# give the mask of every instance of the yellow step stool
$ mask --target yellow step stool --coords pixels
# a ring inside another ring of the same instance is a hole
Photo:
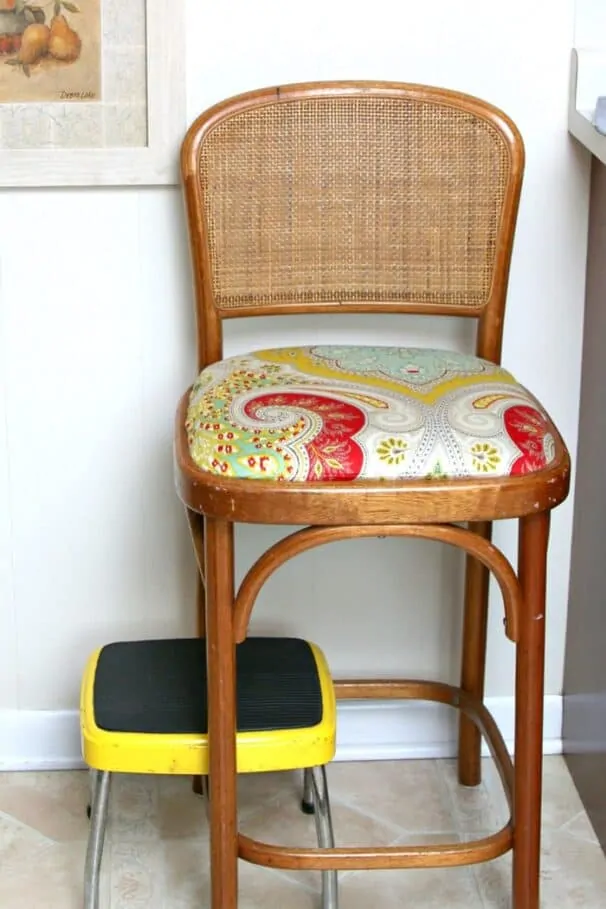
[[[80,711],[83,758],[94,773],[90,830],[85,873],[85,909],[98,909],[100,871],[112,773],[207,775],[208,765],[205,640],[198,639],[172,639],[113,643],[98,649],[89,659],[82,682]],[[236,646],[237,688],[237,722],[236,751],[238,772],[258,772],[306,769],[302,808],[309,811],[314,805],[319,845],[325,848],[334,845],[324,765],[334,757],[336,742],[336,702],[331,676],[324,656],[317,646],[296,638],[251,637]],[[337,872],[323,872],[322,909],[337,909]]]

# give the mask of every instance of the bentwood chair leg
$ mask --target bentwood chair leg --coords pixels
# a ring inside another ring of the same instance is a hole
[[[486,567],[476,559],[468,554],[466,561],[465,595],[461,681],[461,688],[479,700],[483,700],[485,675],[489,583],[490,576]],[[481,781],[481,733],[471,719],[461,712],[459,730],[458,772],[460,784],[467,786],[477,786]],[[470,525],[469,529],[486,539],[490,539],[492,527],[491,522],[478,522]]]
[[[334,848],[335,845],[325,766],[310,768],[306,773],[306,780],[308,773],[312,783],[316,828],[319,848]],[[322,871],[322,909],[338,909],[338,873],[334,871]]]
[[[205,601],[206,603],[205,587],[199,572],[197,577],[196,608],[198,637],[205,637]],[[194,776],[192,784],[193,791],[196,795],[204,797],[205,792],[205,780],[200,776]],[[203,538],[201,542],[203,548]]]
[[[197,579],[196,602],[197,630],[197,634],[199,638],[205,637],[205,608],[206,598],[205,587],[199,573]]]
[[[522,607],[519,626],[519,638],[516,650],[516,700],[514,816],[513,883],[513,909],[539,909],[540,834],[541,826],[542,752],[544,674],[546,562],[549,531],[549,511],[520,519],[519,542],[519,577],[522,590]]]
[[[236,725],[236,694],[235,649],[233,625],[234,579],[233,544],[233,525],[224,520],[206,519],[205,561],[207,572],[206,599],[206,628],[208,688],[210,862],[211,896],[210,909],[237,909],[237,822],[235,729]]]
[[[84,909],[99,909],[99,895],[100,873],[107,818],[111,774],[106,771],[96,771],[94,775],[94,789],[91,805],[91,818],[85,865],[84,896]]]
[[[196,580],[196,605],[197,635],[201,638],[205,637],[205,625],[206,621],[205,614],[206,595],[205,590],[205,565],[204,542],[204,516],[193,512],[188,512],[190,531],[198,569]],[[204,796],[205,790],[205,784],[202,776],[194,776],[192,783],[192,788],[194,793],[199,796]]]

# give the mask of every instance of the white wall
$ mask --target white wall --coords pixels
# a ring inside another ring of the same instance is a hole
[[[602,48],[606,43],[606,7],[601,0],[576,0],[575,7],[575,19],[574,42],[575,47],[596,48]]]
[[[171,456],[172,421],[177,398],[192,377],[194,359],[189,272],[179,192],[171,188],[150,190],[8,191],[0,193],[0,527],[0,708],[25,711],[75,708],[82,664],[89,649],[112,638],[186,633],[193,631],[192,562],[181,511],[173,491]],[[511,0],[506,4],[428,0],[417,5],[374,0],[363,17],[350,2],[313,0],[296,8],[277,0],[204,3],[188,0],[188,116],[234,92],[270,83],[327,78],[370,78],[430,82],[478,94],[501,106],[517,121],[526,139],[528,164],[513,267],[504,353],[505,363],[544,400],[574,451],[576,443],[588,195],[588,160],[566,136],[566,102],[569,52],[573,39],[573,0]],[[457,674],[459,557],[432,544],[387,541],[344,543],[305,555],[285,568],[266,588],[256,619],[256,629],[303,631],[323,645],[336,671],[421,674],[449,679]],[[251,346],[347,337],[352,340],[447,343],[464,349],[471,344],[468,327],[446,321],[340,318],[259,321],[229,325],[228,353]],[[551,557],[547,691],[557,695],[561,688],[572,508],[567,504],[554,514]],[[504,641],[498,601],[491,623],[489,694],[511,694],[512,647]],[[246,527],[239,530],[239,573],[279,531]],[[496,537],[510,553],[514,550],[513,527],[503,526]]]

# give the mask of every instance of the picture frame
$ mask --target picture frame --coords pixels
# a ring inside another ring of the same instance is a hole
[[[2,146],[2,109],[10,106],[0,102],[0,187],[159,185],[179,183],[179,150],[186,128],[185,93],[185,59],[184,0],[173,0],[169,5],[155,0],[140,0],[144,10],[145,56],[145,93],[147,129],[144,144],[118,147],[96,146],[64,148],[51,146],[19,148]],[[101,18],[109,6],[117,7],[119,0],[101,0]],[[78,109],[76,100],[68,106],[72,121]],[[59,111],[67,109],[68,105],[57,105]],[[104,103],[102,94],[99,105]]]

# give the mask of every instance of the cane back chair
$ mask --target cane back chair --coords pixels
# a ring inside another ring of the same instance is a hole
[[[523,143],[517,128],[505,114],[479,99],[440,89],[405,84],[340,82],[283,86],[245,94],[214,106],[191,125],[181,152],[196,298],[199,376],[180,402],[176,424],[176,482],[186,510],[206,597],[200,631],[206,635],[208,660],[212,909],[233,909],[237,904],[237,858],[278,868],[341,869],[452,866],[487,861],[513,849],[513,909],[538,909],[546,566],[550,510],[568,495],[569,457],[557,429],[536,399],[499,365],[506,291],[523,170]],[[292,556],[332,541],[379,535],[422,538],[455,545],[467,554],[461,686],[403,679],[336,680],[337,698],[415,698],[442,702],[460,710],[459,779],[467,787],[480,783],[482,735],[495,757],[511,809],[511,819],[500,831],[476,841],[441,845],[318,849],[288,848],[255,841],[237,832],[235,787],[234,646],[245,638],[255,599],[267,578]],[[310,347],[264,350],[223,360],[222,320],[251,316],[334,313],[422,313],[472,318],[477,326],[476,356],[400,347]],[[506,634],[516,647],[515,767],[483,699],[489,574],[495,576],[503,596]],[[259,558],[234,593],[234,522],[308,525],[273,546]],[[514,518],[520,522],[517,572],[491,541],[492,521]]]

